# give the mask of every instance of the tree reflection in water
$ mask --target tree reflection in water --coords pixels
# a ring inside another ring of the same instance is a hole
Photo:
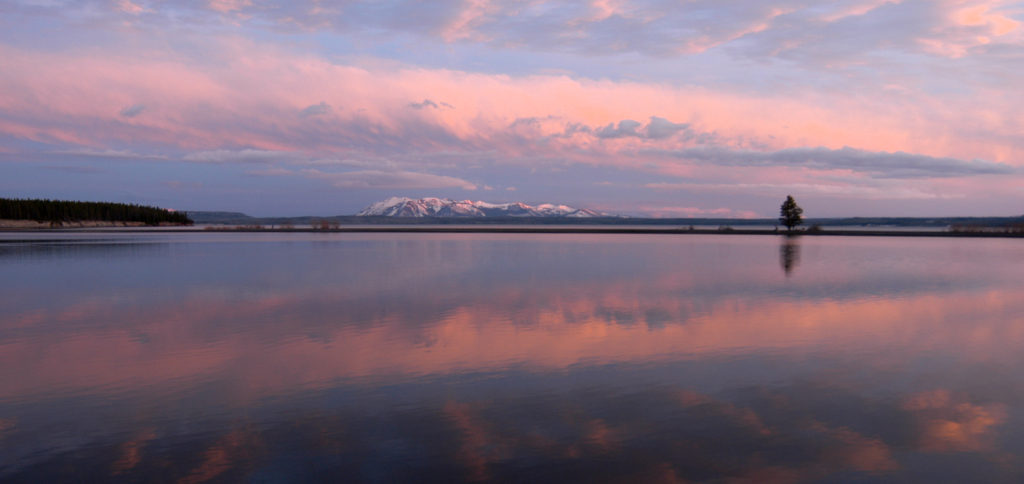
[[[799,238],[796,236],[785,236],[783,242],[780,246],[780,263],[787,277],[791,275],[793,271],[800,261],[800,251]]]

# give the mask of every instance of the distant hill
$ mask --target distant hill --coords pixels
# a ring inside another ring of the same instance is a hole
[[[14,199],[0,198],[0,220],[29,221],[59,225],[67,223],[90,222],[133,223],[148,225],[175,224],[173,225],[190,225],[194,222],[185,213],[154,207],[131,204],[104,202],[89,202],[35,199]]]
[[[404,197],[394,197],[373,204],[356,214],[361,216],[412,217],[457,217],[461,218],[482,217],[550,217],[583,218],[610,217],[611,215],[586,209],[578,209],[564,205],[544,204],[533,206],[521,202],[499,203],[465,200],[460,201],[443,198],[429,198],[412,199]]]

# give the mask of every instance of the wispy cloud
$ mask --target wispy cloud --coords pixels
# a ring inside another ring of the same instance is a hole
[[[706,208],[682,206],[642,205],[634,208],[638,212],[648,216],[659,218],[757,218],[756,212],[745,210],[737,210],[725,207],[711,208]]]
[[[585,130],[593,133],[599,138],[612,139],[630,137],[634,138],[663,139],[668,138],[680,132],[686,131],[690,125],[686,123],[674,123],[662,117],[652,116],[646,126],[639,122],[627,119],[619,121],[617,125],[612,123],[600,128]],[[566,131],[568,133],[572,126],[567,126]]]
[[[233,150],[221,149],[188,153],[181,158],[185,161],[203,163],[260,163],[284,161],[295,159],[296,153],[276,151],[251,149]]]
[[[223,13],[228,13],[238,11],[252,6],[252,0],[209,0],[208,3],[209,8],[215,11]]]
[[[454,177],[407,171],[392,171],[366,170],[346,172],[326,172],[315,169],[306,169],[301,171],[302,175],[312,178],[326,180],[336,187],[343,188],[383,189],[399,190],[458,188],[464,190],[477,190],[477,185],[468,181]]]
[[[297,172],[291,169],[276,167],[268,168],[253,170],[244,171],[248,175],[263,176],[293,176],[297,175]]]
[[[846,147],[839,149],[830,149],[822,147],[808,147],[790,148],[768,152],[704,146],[671,151],[661,153],[688,160],[725,166],[778,166],[803,167],[821,170],[848,170],[869,175],[876,178],[936,178],[984,175],[1000,175],[1020,173],[1021,169],[1006,164],[977,160],[963,160],[947,157],[936,157],[900,152],[874,152]]]
[[[235,22],[280,29],[327,31],[352,35],[388,32],[453,44],[465,43],[484,44],[500,49],[526,48],[535,51],[563,51],[605,56],[634,52],[657,57],[694,55],[716,49],[729,49],[735,54],[753,57],[779,56],[793,60],[810,60],[823,66],[829,57],[834,61],[888,51],[958,57],[977,53],[972,50],[994,44],[1020,45],[1022,34],[1019,4],[1011,0],[941,0],[931,1],[847,0],[825,3],[809,0],[742,3],[713,0],[694,0],[683,3],[654,0],[636,0],[617,2],[540,1],[527,3],[509,0],[437,0],[427,5],[414,0],[346,3],[343,8],[327,6],[316,0],[299,0],[261,9],[249,0],[171,1],[148,5],[150,17],[198,22],[204,12],[228,16]],[[141,6],[123,1],[113,12],[141,13]]]
[[[175,180],[172,180],[161,183],[172,190],[179,191],[187,190],[192,191],[201,190],[204,185],[202,182],[187,182]]]
[[[59,166],[47,166],[46,168],[51,170],[69,173],[89,175],[94,174],[99,174],[105,171],[99,168],[91,166],[57,165]]]
[[[59,150],[53,151],[52,154],[57,155],[67,155],[81,157],[108,159],[127,159],[150,160],[167,160],[167,156],[156,154],[141,153],[129,150],[119,149],[102,149],[78,148],[80,149]]]
[[[136,104],[123,108],[119,113],[120,115],[126,117],[130,118],[135,117],[143,113],[146,108],[143,104]]]
[[[776,196],[780,194],[801,194],[825,196],[848,199],[891,200],[918,200],[963,199],[963,194],[932,192],[900,184],[875,184],[871,185],[830,181],[818,181],[813,183],[748,183],[740,182],[732,183],[710,182],[661,182],[644,184],[646,188],[658,190],[679,190],[693,192],[739,194],[766,196]]]
[[[429,99],[425,99],[420,102],[410,103],[409,106],[414,109],[419,109],[430,108],[439,109],[443,107],[446,108],[452,109],[455,107],[450,104],[446,102],[435,102]]]

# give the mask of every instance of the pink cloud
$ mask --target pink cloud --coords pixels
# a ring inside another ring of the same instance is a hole
[[[989,161],[1022,166],[1024,146],[1019,140],[1024,100],[1005,97],[1004,89],[979,89],[960,95],[933,97],[920,90],[865,87],[864,93],[833,93],[826,91],[770,95],[707,87],[545,75],[515,76],[365,63],[345,65],[227,37],[210,47],[204,60],[147,52],[113,54],[104,51],[47,53],[0,46],[9,74],[0,79],[0,133],[68,149],[158,151],[177,150],[185,160],[215,153],[281,153],[280,161],[332,159],[369,159],[359,172],[314,174],[344,187],[443,187],[469,189],[496,182],[436,174],[444,163],[429,161],[429,157],[465,156],[447,163],[474,163],[479,159],[544,168],[552,160],[653,173],[673,177],[699,177],[701,186],[814,186],[818,193],[847,196],[886,192],[885,184],[859,185],[868,175],[856,169],[801,165],[724,167],[656,154],[710,145],[734,153],[770,153],[813,146],[832,151],[850,147],[868,153],[908,153],[925,157]],[[948,183],[957,192],[940,194],[935,185],[906,187],[888,194],[904,198],[961,195],[973,185]],[[1009,184],[1018,178],[1008,177],[997,184]],[[662,188],[683,182],[669,179]]]
[[[118,7],[121,11],[135,15],[144,12],[145,8],[142,7],[135,3],[130,0],[120,0],[118,3]]]
[[[451,22],[443,28],[440,35],[446,42],[469,39],[479,40],[483,37],[475,31],[474,27],[483,20],[489,11],[493,11],[490,0],[469,0],[465,2],[465,6]]]
[[[223,13],[228,13],[240,10],[253,5],[252,4],[251,0],[209,0],[209,7],[214,10]]]
[[[751,211],[736,210],[728,208],[705,208],[682,206],[663,206],[643,205],[636,208],[636,210],[653,217],[662,218],[701,218],[710,217],[733,218],[755,218],[759,215]]]
[[[997,42],[1019,45],[1024,39],[1020,22],[1012,18],[1007,12],[1012,11],[1020,12],[1019,3],[1000,0],[947,0],[944,5],[946,23],[933,29],[930,35],[917,39],[927,52],[952,58],[961,58],[968,55],[973,49]]]
[[[994,98],[934,99],[918,94],[914,100],[896,101],[900,96],[880,93],[879,99],[828,97],[812,94],[795,98],[757,96],[703,88],[545,76],[514,77],[432,69],[367,69],[277,52],[253,53],[251,46],[224,46],[219,55],[229,60],[226,66],[153,58],[144,62],[132,57],[44,54],[1,48],[14,74],[1,81],[0,105],[9,115],[3,131],[43,142],[51,136],[70,142],[89,139],[108,142],[142,138],[190,149],[241,145],[263,149],[345,151],[350,142],[387,142],[436,145],[439,132],[473,146],[492,146],[518,154],[540,149],[557,152],[584,150],[610,154],[642,147],[686,147],[679,139],[597,139],[583,130],[536,145],[536,139],[565,133],[570,125],[597,128],[629,119],[647,120],[655,116],[678,123],[689,123],[697,132],[712,133],[732,146],[745,147],[751,143],[770,149],[801,146],[844,147],[1016,162],[1024,152],[1021,147],[957,133],[959,126],[969,125],[978,132],[989,127],[993,135],[1005,132],[1004,119],[1016,117],[1016,102]],[[363,131],[348,130],[346,143],[334,143],[329,135],[340,126],[314,123],[297,115],[318,103],[346,108],[330,114],[343,129],[362,124]],[[424,99],[442,100],[454,109],[412,110],[407,107]],[[143,115],[121,120],[115,116],[120,108],[145,104]],[[509,130],[517,119],[543,119],[527,130]],[[507,139],[511,133],[520,137],[518,146]]]
[[[1006,35],[1018,30],[1020,27],[1021,23],[1002,13],[993,11],[995,7],[1007,4],[1004,2],[983,2],[983,3],[959,9],[953,13],[952,17],[955,23],[964,26],[985,26],[994,36],[1001,36]]]
[[[615,15],[622,15],[624,10],[620,2],[612,0],[591,0],[590,5],[594,12],[593,16],[587,19],[590,21],[600,21],[605,20]]]
[[[829,12],[820,18],[829,23],[850,17],[861,16],[866,14],[884,5],[900,3],[902,0],[856,0],[849,2],[843,2],[833,11]]]

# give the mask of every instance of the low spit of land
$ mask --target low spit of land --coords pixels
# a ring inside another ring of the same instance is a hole
[[[205,230],[228,231],[316,232],[411,233],[480,233],[665,234],[807,235],[849,235],[853,236],[888,235],[901,236],[1024,237],[1024,217],[937,217],[925,218],[891,217],[815,218],[806,220],[803,228],[790,232],[779,226],[777,219],[733,219],[717,218],[653,219],[621,217],[583,218],[527,217],[431,217],[414,218],[369,216],[297,217],[252,217],[241,213],[225,212],[189,212],[189,216]]]
[[[433,233],[507,233],[641,234],[807,235],[966,237],[1024,237],[1024,217],[941,217],[921,218],[899,217],[806,218],[804,228],[791,231],[777,225],[776,219],[652,219],[621,217],[582,218],[522,217],[497,217],[475,218],[458,217],[414,218],[348,216],[316,217],[254,217],[234,212],[178,212],[152,207],[115,203],[9,199],[0,198],[0,230],[149,230],[166,230],[168,226],[175,226],[174,231],[294,232]],[[191,228],[193,222],[203,226]]]
[[[316,227],[240,226],[215,226],[175,228],[141,227],[109,227],[101,229],[97,227],[50,229],[46,231],[81,231],[101,230],[105,233],[120,232],[130,233],[149,232],[179,233],[368,233],[505,234],[650,234],[673,235],[760,235],[783,236],[872,236],[929,237],[1006,238],[1024,238],[1024,231],[988,230],[977,230],[959,231],[955,230],[872,228],[836,228],[788,231],[784,229],[758,228],[702,228],[654,226],[649,227],[633,226],[617,226],[525,225],[513,226],[467,225],[458,226],[446,225],[358,225],[323,228]],[[20,229],[5,229],[11,231]]]

